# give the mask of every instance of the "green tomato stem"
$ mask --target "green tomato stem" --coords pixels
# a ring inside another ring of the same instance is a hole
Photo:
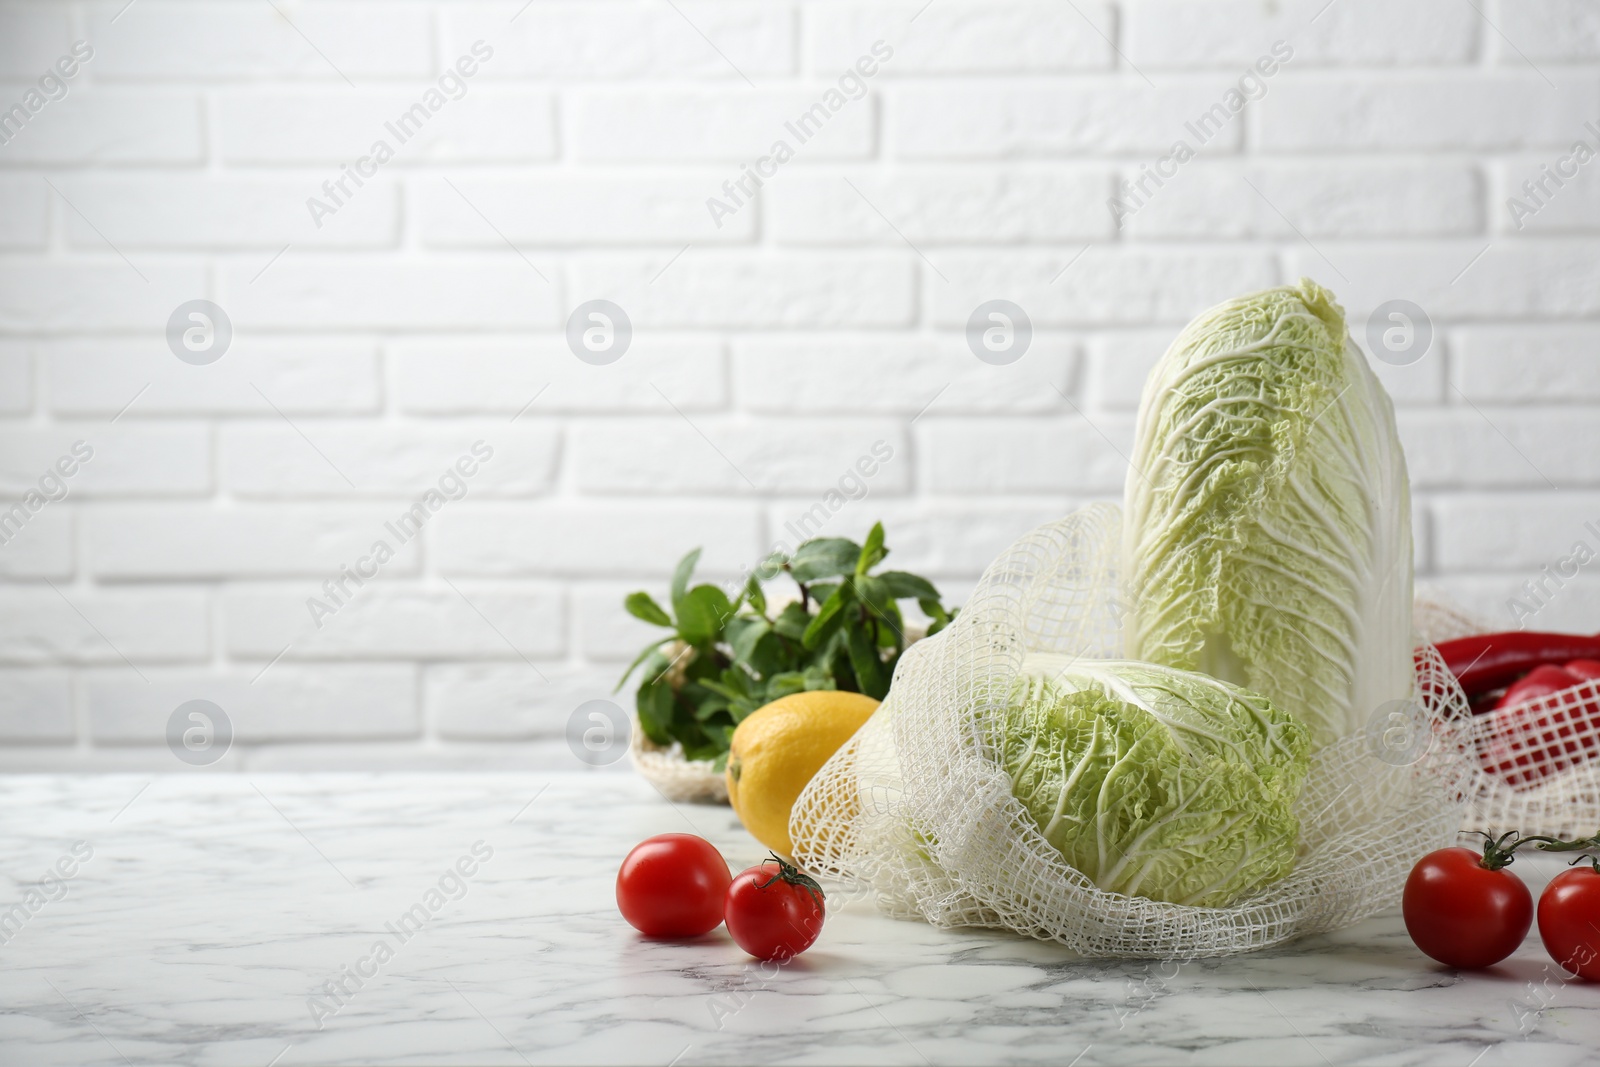
[[[1514,861],[1517,848],[1531,844],[1542,852],[1558,853],[1577,852],[1588,853],[1600,850],[1600,833],[1588,838],[1567,841],[1544,835],[1522,836],[1519,831],[1511,830],[1496,838],[1483,831],[1463,832],[1480,835],[1484,838],[1483,855],[1479,865],[1488,870],[1498,870],[1508,866]],[[1587,857],[1580,856],[1573,862],[1578,862]],[[1600,871],[1600,860],[1596,868]]]

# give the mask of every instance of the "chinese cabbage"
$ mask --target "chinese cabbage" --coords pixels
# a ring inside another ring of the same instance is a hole
[[[1016,795],[1051,845],[1100,889],[1174,903],[1221,907],[1288,874],[1295,863],[1300,826],[1294,810],[1309,766],[1309,734],[1301,724],[1263,698],[1207,676],[1143,663],[1033,654],[1025,658],[1000,726],[997,753]]]
[[[1127,594],[1123,643],[1128,657],[1207,674],[1257,692],[1306,724],[1318,745],[1351,734],[1381,705],[1409,696],[1411,685],[1412,544],[1407,473],[1389,398],[1347,333],[1343,312],[1329,291],[1309,280],[1227,301],[1196,318],[1177,338],[1146,381],[1125,497],[1124,559]]]

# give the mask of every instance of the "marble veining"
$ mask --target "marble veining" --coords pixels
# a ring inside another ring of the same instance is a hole
[[[613,874],[626,848],[651,833],[687,829],[714,840],[737,870],[763,855],[726,808],[669,804],[626,775],[189,775],[171,776],[15,776],[0,780],[0,1064],[215,1065],[851,1063],[1231,1064],[1562,1065],[1593,1062],[1600,1037],[1600,988],[1564,980],[1532,935],[1513,958],[1489,973],[1462,975],[1431,964],[1411,947],[1397,913],[1270,952],[1228,960],[1108,962],[1078,960],[1058,947],[989,931],[943,931],[877,916],[869,903],[835,898],[820,942],[781,969],[749,960],[720,931],[690,944],[642,942],[614,911]],[[1517,866],[1536,891],[1559,866],[1533,860]]]

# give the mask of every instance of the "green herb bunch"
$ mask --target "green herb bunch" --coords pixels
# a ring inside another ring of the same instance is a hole
[[[626,596],[624,606],[634,617],[672,631],[645,648],[619,679],[618,690],[640,665],[644,666],[635,704],[644,733],[659,746],[679,741],[688,760],[710,759],[723,768],[734,728],[751,712],[778,698],[801,691],[835,689],[862,693],[881,700],[888,692],[896,665],[907,644],[904,621],[898,602],[913,598],[930,621],[929,637],[949,624],[958,609],[945,609],[936,588],[925,578],[903,571],[872,572],[888,555],[882,524],[878,522],[861,545],[844,538],[818,538],[800,544],[791,555],[775,553],[754,570],[733,600],[715,584],[688,585],[702,550],[692,550],[677,565],[671,583],[671,615],[643,590]],[[763,584],[786,574],[797,586],[799,599],[771,612]]]

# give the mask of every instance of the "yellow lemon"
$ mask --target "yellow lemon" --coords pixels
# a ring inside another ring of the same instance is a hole
[[[791,809],[806,785],[828,759],[868,720],[880,702],[862,694],[831,690],[818,690],[791,694],[759,708],[740,723],[732,735],[726,775],[730,804],[748,831],[762,843],[785,857],[791,854],[792,845],[788,829]]]

